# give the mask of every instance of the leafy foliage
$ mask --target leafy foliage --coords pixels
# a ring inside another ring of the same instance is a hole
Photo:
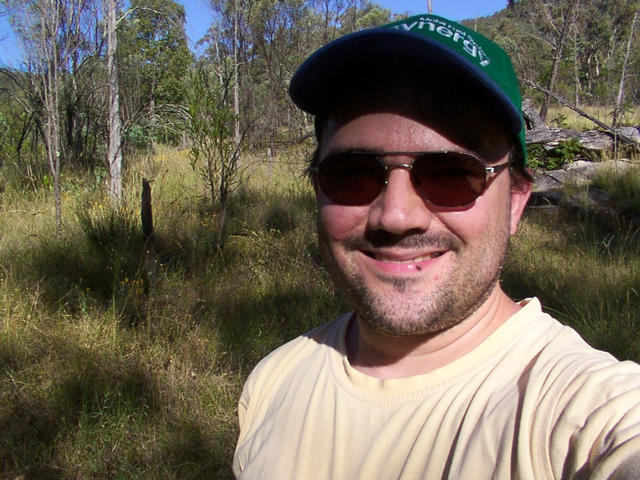
[[[216,243],[217,248],[222,249],[224,242],[224,231],[228,199],[230,194],[239,183],[241,170],[239,160],[241,139],[234,139],[234,129],[236,118],[227,102],[226,88],[211,72],[204,68],[198,68],[192,72],[189,96],[189,133],[191,144],[190,154],[192,167],[202,178],[207,188],[212,206],[217,208],[218,222],[218,239]]]
[[[560,168],[574,161],[577,156],[583,153],[583,148],[577,139],[572,138],[560,143],[559,146],[551,150],[546,150],[543,146],[535,144],[527,146],[528,158],[528,165],[534,169],[541,169],[552,170]]]
[[[129,6],[130,15],[126,16],[118,32],[118,61],[120,72],[121,95],[126,101],[122,102],[125,124],[130,124],[132,128],[142,129],[154,141],[164,143],[176,143],[180,138],[180,131],[179,115],[176,111],[176,107],[185,103],[185,84],[188,70],[193,62],[193,56],[188,48],[186,35],[184,30],[185,16],[184,7],[173,0],[132,0]]]

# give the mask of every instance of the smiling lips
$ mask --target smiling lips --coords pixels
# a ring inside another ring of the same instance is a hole
[[[363,253],[373,260],[377,268],[391,274],[400,274],[420,271],[424,268],[426,268],[428,263],[446,253],[445,251],[436,251],[411,257],[406,255],[385,255],[381,253],[368,251],[363,251]]]
[[[435,258],[440,256],[445,252],[433,252],[429,254],[419,256],[408,259],[402,259],[389,257],[379,254],[370,252],[367,254],[376,260],[381,262],[392,263],[405,264],[418,263]]]

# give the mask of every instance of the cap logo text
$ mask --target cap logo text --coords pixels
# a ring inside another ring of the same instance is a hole
[[[478,61],[480,66],[485,67],[489,65],[491,61],[484,51],[467,32],[464,31],[438,19],[431,18],[427,19],[422,18],[418,21],[414,21],[410,23],[404,23],[394,26],[394,28],[406,31],[422,30],[426,28],[430,32],[434,32],[443,37],[451,39],[452,42],[461,46],[463,51]]]

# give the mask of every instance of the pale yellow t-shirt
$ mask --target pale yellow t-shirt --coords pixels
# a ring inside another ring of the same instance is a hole
[[[608,478],[618,465],[640,456],[640,366],[631,362],[619,362],[610,355],[590,348],[576,333],[542,312],[537,298],[523,303],[524,307],[470,353],[443,367],[426,374],[402,379],[381,380],[362,374],[350,366],[345,353],[345,332],[351,316],[347,314],[282,346],[260,362],[248,378],[239,403],[240,434],[233,463],[234,472],[239,479],[369,480],[374,479],[532,479]]]

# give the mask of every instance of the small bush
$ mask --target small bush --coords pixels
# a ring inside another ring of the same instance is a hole
[[[557,148],[551,150],[547,150],[541,145],[536,144],[527,146],[528,163],[531,168],[536,169],[554,170],[562,167],[569,163],[573,162],[584,150],[577,139],[570,139],[560,144]]]

